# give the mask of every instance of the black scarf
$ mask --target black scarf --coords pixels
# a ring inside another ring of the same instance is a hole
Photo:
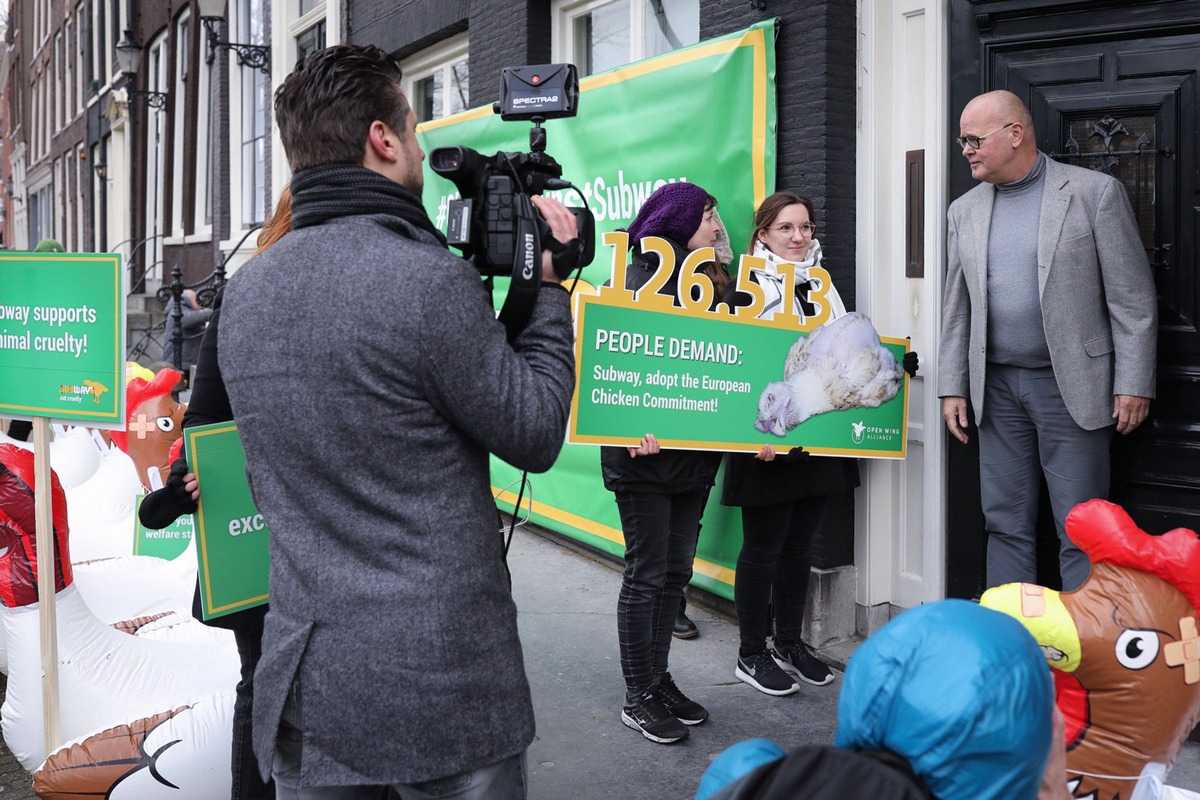
[[[297,229],[320,224],[334,218],[356,215],[385,214],[397,217],[417,228],[433,235],[442,246],[446,245],[445,237],[431,222],[417,195],[402,185],[372,170],[353,164],[336,163],[309,168],[296,173],[291,180],[292,198],[292,228]]]

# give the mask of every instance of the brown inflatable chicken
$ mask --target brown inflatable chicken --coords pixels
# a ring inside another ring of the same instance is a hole
[[[986,591],[980,603],[1016,617],[1033,633],[1053,670],[1058,705],[1065,717],[1069,785],[1075,797],[1114,800],[1159,797],[1163,779],[1200,716],[1200,636],[1196,617],[1200,602],[1200,540],[1192,530],[1176,529],[1157,537],[1143,532],[1120,506],[1098,499],[1074,507],[1066,521],[1067,534],[1094,562],[1088,580],[1075,591],[1061,593],[1031,584],[1009,584]]]
[[[139,375],[129,376],[126,387],[126,430],[111,432],[111,441],[129,456],[133,462],[140,482],[147,491],[161,488],[169,472],[171,447],[182,435],[182,421],[186,406],[175,401],[170,392],[180,381],[183,374],[171,368],[163,368],[150,381]]]

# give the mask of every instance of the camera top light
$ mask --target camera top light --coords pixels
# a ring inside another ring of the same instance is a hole
[[[501,114],[503,121],[545,119],[576,116],[579,87],[576,67],[572,64],[548,64],[506,68],[501,71],[500,99],[493,107],[494,112]]]

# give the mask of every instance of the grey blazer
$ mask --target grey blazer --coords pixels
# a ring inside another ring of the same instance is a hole
[[[1153,278],[1124,187],[1108,174],[1047,160],[1038,236],[1038,278],[1043,322],[1055,375],[1068,412],[1082,428],[1092,430],[1112,424],[1114,394],[1154,398],[1156,369],[1157,299]],[[969,396],[978,421],[983,419],[987,344],[987,249],[995,187],[983,182],[951,204],[948,213],[947,270],[939,360],[938,396]]]

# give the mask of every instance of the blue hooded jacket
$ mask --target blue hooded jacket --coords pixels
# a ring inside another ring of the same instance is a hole
[[[1007,615],[962,600],[946,600],[910,609],[897,616],[860,646],[849,661],[839,699],[836,746],[852,749],[886,749],[905,757],[938,800],[1035,800],[1050,750],[1053,690],[1049,669],[1035,640],[1021,624]]]

